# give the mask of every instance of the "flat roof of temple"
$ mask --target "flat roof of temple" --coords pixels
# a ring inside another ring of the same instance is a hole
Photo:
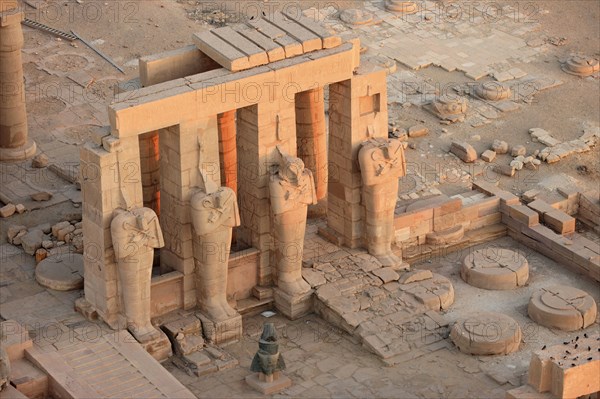
[[[228,70],[233,71],[239,71],[297,56],[317,50],[333,48],[340,45],[343,41],[340,37],[330,32],[317,22],[302,15],[293,15],[289,13],[274,12],[271,15],[249,20],[245,23],[208,30],[194,35],[194,42],[200,51]]]

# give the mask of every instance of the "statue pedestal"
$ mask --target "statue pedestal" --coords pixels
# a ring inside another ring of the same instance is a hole
[[[270,395],[281,391],[291,386],[292,382],[290,378],[284,375],[279,372],[275,372],[271,375],[266,375],[260,372],[249,375],[245,378],[248,385],[265,395]]]
[[[310,289],[307,293],[293,296],[286,293],[278,288],[275,288],[274,293],[274,297],[275,307],[284,315],[290,319],[294,320],[313,312],[313,296],[314,290]]]
[[[202,326],[203,333],[208,342],[217,345],[225,343],[239,341],[242,335],[242,318],[239,314],[231,318],[220,321],[214,321],[210,319],[202,313],[196,313],[196,317],[200,319]]]
[[[165,360],[172,356],[172,350],[171,343],[165,333],[160,330],[156,330],[160,333],[160,337],[144,342],[140,342],[140,345],[151,355],[158,361],[160,362]]]

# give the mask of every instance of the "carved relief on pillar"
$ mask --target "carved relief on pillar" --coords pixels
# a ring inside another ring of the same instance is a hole
[[[111,224],[111,233],[120,282],[123,312],[127,321],[127,327],[137,340],[142,343],[160,339],[163,334],[151,324],[151,299],[150,295],[152,268],[154,257],[154,249],[164,247],[164,242],[157,215],[152,209],[142,207],[129,210],[117,209]]]
[[[385,266],[399,266],[403,261],[392,252],[391,246],[394,235],[394,211],[397,200],[398,184],[398,179],[406,174],[406,166],[402,144],[398,139],[373,138],[363,143],[358,155],[363,185],[363,203],[366,209],[366,240],[368,252],[377,258]]]
[[[276,276],[277,274],[276,284],[281,298],[285,297],[284,301],[278,304],[276,295],[276,304],[285,315],[292,318],[300,317],[298,312],[304,312],[309,309],[298,309],[297,298],[305,298],[312,293],[311,288],[302,277],[302,258],[308,205],[317,203],[317,199],[313,177],[311,171],[305,168],[302,160],[285,154],[278,148],[280,155],[280,161],[277,169],[272,176],[269,185],[271,208],[272,232],[275,244]]]

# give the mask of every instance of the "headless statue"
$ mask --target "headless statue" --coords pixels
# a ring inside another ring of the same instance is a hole
[[[239,315],[229,304],[226,297],[227,285],[228,262],[232,237],[232,228],[240,225],[240,219],[236,196],[233,190],[227,187],[219,187],[203,175],[205,189],[197,192],[190,198],[192,222],[196,236],[194,240],[194,254],[196,270],[196,289],[197,303],[201,312],[214,321],[223,321]]]
[[[308,205],[317,203],[316,193],[313,176],[310,170],[304,168],[304,164],[301,159],[284,154],[278,147],[280,155],[280,161],[278,169],[272,177],[269,185],[271,206],[273,234],[276,246],[277,278],[277,285],[279,289],[292,296],[301,295],[310,291],[310,287],[302,277],[301,269]]]
[[[122,301],[128,329],[139,342],[147,342],[161,337],[161,333],[151,324],[151,307],[150,296],[152,268],[154,257],[154,248],[165,246],[157,215],[150,208],[135,208],[128,211],[118,208],[111,223],[111,231],[112,239],[121,287]]]
[[[402,260],[392,252],[391,247],[395,233],[394,228],[394,213],[398,194],[399,178],[405,175],[405,162],[402,144],[398,139],[371,139],[363,143],[358,155],[363,185],[363,200],[366,210],[366,239],[368,252],[375,257],[385,266],[395,266],[401,264]]]

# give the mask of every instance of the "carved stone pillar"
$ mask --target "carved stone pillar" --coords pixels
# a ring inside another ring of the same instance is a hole
[[[236,137],[236,110],[220,113],[217,118],[218,122],[219,138],[219,145],[221,168],[221,179],[222,185],[231,189],[237,196],[237,160]]]
[[[323,87],[306,91],[296,94],[295,103],[297,130],[297,156],[302,159],[307,169],[311,170],[314,176],[317,200],[323,199],[327,193],[327,152],[326,129],[324,96]]]
[[[142,180],[143,200],[144,206],[153,210],[158,215],[160,215],[160,164],[159,141],[159,131],[152,131],[139,136],[140,156],[141,174]]]
[[[36,143],[28,138],[27,117],[21,53],[24,41],[22,32],[21,23],[24,17],[23,13],[17,9],[17,1],[0,0],[0,80],[1,84],[0,93],[0,161],[13,161],[25,159],[34,155],[36,151]]]

